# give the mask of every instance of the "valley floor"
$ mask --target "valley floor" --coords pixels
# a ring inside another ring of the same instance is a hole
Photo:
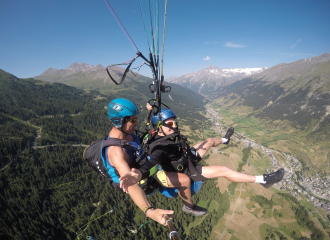
[[[225,147],[212,148],[210,156],[205,162],[209,165],[223,165],[236,170],[242,161],[241,149],[251,147],[251,153],[245,165],[243,167],[242,172],[253,175],[262,175],[265,171],[271,172],[282,167],[285,168],[286,173],[283,181],[268,189],[263,188],[260,184],[236,184],[233,188],[231,182],[223,178],[218,179],[218,186],[221,192],[228,190],[231,197],[231,202],[230,209],[218,223],[214,228],[210,239],[264,239],[277,231],[278,236],[282,235],[289,239],[295,239],[292,235],[293,230],[297,235],[310,237],[311,231],[299,225],[292,210],[292,205],[287,201],[280,197],[277,193],[287,193],[294,197],[305,206],[318,229],[322,229],[324,236],[328,236],[330,226],[330,222],[327,216],[330,212],[330,195],[329,190],[330,178],[322,179],[316,175],[309,177],[305,177],[301,164],[294,155],[283,152],[266,147],[254,140],[245,136],[244,134],[235,132],[234,139],[230,142],[238,147],[223,148]],[[207,109],[207,116],[212,123],[210,131],[200,131],[204,138],[216,131],[216,135],[223,136],[226,132],[220,121],[224,118],[219,116],[218,112],[208,106]],[[252,199],[254,195],[262,196],[273,201],[275,206],[269,207],[261,206]],[[321,220],[327,226],[322,225]]]

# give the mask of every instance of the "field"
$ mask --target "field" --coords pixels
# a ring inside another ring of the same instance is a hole
[[[218,107],[217,110],[220,116],[226,116],[221,121],[222,124],[226,126],[231,126],[235,127],[235,131],[241,133],[250,138],[255,140],[263,145],[276,150],[289,153],[290,152],[296,155],[300,161],[304,163],[309,170],[306,174],[309,176],[320,171],[325,172],[325,174],[330,175],[329,158],[329,143],[325,142],[316,142],[308,137],[309,131],[301,131],[294,128],[286,121],[274,121],[259,119],[249,115],[250,108],[244,107],[231,108],[229,112],[227,109]],[[213,107],[217,107],[214,103]]]
[[[235,190],[235,195],[232,195],[230,199],[230,208],[225,214],[223,218],[218,221],[211,234],[210,239],[223,239],[264,239],[268,236],[270,231],[277,231],[284,235],[288,239],[293,239],[291,235],[294,230],[297,237],[298,236],[305,236],[310,238],[311,232],[306,228],[301,227],[297,222],[295,218],[295,215],[291,208],[291,205],[288,201],[276,194],[279,190],[274,188],[266,189],[259,184],[255,184],[238,184]],[[273,205],[271,209],[264,206],[262,207],[250,198],[257,195],[262,196],[269,200],[272,199]],[[218,183],[221,192],[227,191],[227,187],[231,182],[223,178],[219,178]],[[316,217],[319,217],[313,214],[313,220],[317,226],[321,229],[323,229]],[[245,173],[254,174],[250,167],[244,168]],[[211,153],[210,159],[205,162],[210,163],[215,161]],[[226,166],[229,167],[233,166],[233,162],[227,162]],[[327,235],[326,231],[323,230],[326,237]]]
[[[287,193],[285,189],[273,188],[265,189],[262,185],[253,183],[245,184],[233,184],[225,178],[218,178],[217,186],[222,193],[226,191],[230,192],[230,208],[220,220],[216,224],[209,239],[239,240],[262,239],[272,236],[276,239],[280,239],[280,236],[289,239],[294,239],[293,236],[300,237],[311,237],[311,230],[298,224],[292,209],[292,203],[276,193]],[[284,123],[276,123],[271,127],[270,122],[263,122],[257,119],[251,118],[246,118],[246,114],[244,110],[236,111],[236,114],[218,110],[220,116],[227,116],[220,121],[225,126],[235,126],[235,132],[242,133],[248,137],[279,151],[290,152],[294,149],[296,151],[303,146],[301,155],[305,154],[305,161],[313,168],[318,169],[318,164],[313,164],[315,158],[322,159],[318,155],[312,156],[320,151],[320,147],[314,146],[307,147],[306,141],[300,141],[303,136],[296,133],[294,129]],[[225,166],[231,169],[236,170],[242,161],[243,155],[243,149],[247,147],[244,142],[232,137],[231,144],[227,145],[220,145],[210,149],[208,158],[205,161],[208,166]],[[250,153],[246,163],[242,168],[242,172],[252,175],[262,175],[266,168],[272,168],[271,159],[258,148],[253,148]],[[324,230],[318,219],[319,217],[313,206],[302,198],[302,202],[309,211],[309,215],[317,227],[322,230],[323,234],[328,237],[329,228]],[[203,135],[203,139],[216,136],[211,129],[203,129],[203,131],[191,133],[186,127],[184,130],[186,134]],[[262,196],[271,201],[273,205],[270,207],[266,205],[260,205],[256,201],[252,200],[254,196]],[[211,200],[208,206],[209,211],[217,208],[221,204]],[[285,160],[281,154],[275,153],[276,158],[279,160],[280,165],[286,165]],[[204,217],[200,218],[196,218],[195,222],[188,227],[190,228],[204,220]],[[326,217],[325,212],[318,209],[321,214]],[[201,136],[194,143],[202,140]],[[203,206],[208,203],[201,203],[197,204]],[[284,134],[278,129],[285,130]],[[298,139],[294,141],[292,135]]]

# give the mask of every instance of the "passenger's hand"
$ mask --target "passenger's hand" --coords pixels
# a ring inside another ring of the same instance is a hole
[[[163,225],[166,226],[166,221],[164,217],[164,215],[166,215],[170,218],[168,219],[173,219],[173,215],[174,211],[172,210],[154,209],[150,209],[146,212],[146,216]]]
[[[128,193],[128,187],[129,187],[136,184],[140,181],[142,177],[142,173],[138,169],[132,168],[130,172],[127,173],[119,178],[120,184],[120,188],[122,188],[125,193]]]
[[[151,105],[150,105],[148,102],[146,106],[149,111],[153,109]]]

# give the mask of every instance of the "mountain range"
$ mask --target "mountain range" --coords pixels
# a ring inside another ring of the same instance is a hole
[[[298,128],[302,129],[311,128],[315,132],[321,131],[330,132],[326,127],[330,120],[330,54],[326,53],[318,56],[289,63],[279,64],[270,68],[247,68],[221,69],[211,65],[205,69],[176,78],[167,79],[172,87],[172,91],[169,95],[165,94],[163,100],[171,102],[183,97],[182,93],[186,93],[184,99],[189,100],[191,96],[200,97],[200,95],[187,91],[188,88],[211,99],[216,99],[223,95],[223,104],[247,106],[252,107],[257,117],[268,118],[274,120],[289,120]],[[153,80],[138,74],[129,73],[123,85],[114,87],[112,82],[101,65],[94,66],[81,63],[75,63],[64,69],[49,69],[34,79],[56,82],[60,82],[86,90],[98,90],[109,93],[122,92],[122,96],[132,93],[132,95],[145,96],[145,99],[149,98],[148,86]],[[125,69],[118,67],[111,69],[112,74],[119,78]]]
[[[267,69],[266,67],[260,68],[243,68],[221,69],[215,66],[211,65],[205,69],[184,75],[178,78],[174,77],[170,77],[165,81],[179,85],[192,90],[200,94],[206,94],[235,81],[254,74],[259,73]],[[74,63],[64,69],[56,69],[50,68],[40,75],[33,77],[36,79],[45,81],[65,83],[65,84],[76,87],[85,89],[91,89],[103,91],[106,85],[113,85],[113,84],[106,72],[105,67],[99,64],[95,66],[83,63]],[[126,82],[135,81],[151,81],[150,79],[136,73],[129,72],[127,75]],[[118,67],[109,69],[115,79],[120,79],[125,69]]]
[[[173,77],[166,79],[169,82],[175,83],[190,89],[198,93],[203,95],[207,95],[215,90],[227,85],[233,82],[249,76],[258,73],[262,72],[267,69],[267,67],[259,68],[241,68],[221,69],[213,65],[211,65],[204,69],[190,73],[177,78]]]

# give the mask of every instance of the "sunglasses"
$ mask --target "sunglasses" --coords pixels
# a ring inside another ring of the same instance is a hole
[[[165,124],[169,125],[169,126],[174,128],[177,127],[178,127],[178,125],[176,121],[167,121],[169,122],[165,122]]]
[[[137,120],[137,118],[133,118],[135,119],[128,119],[128,121],[132,122],[130,123],[135,123]]]

